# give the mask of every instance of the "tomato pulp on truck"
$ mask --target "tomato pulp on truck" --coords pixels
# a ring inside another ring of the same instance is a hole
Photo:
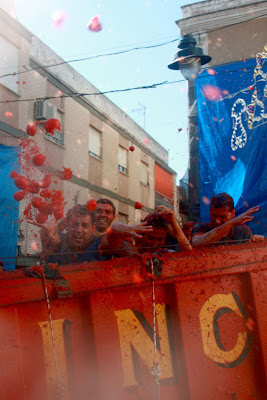
[[[160,259],[153,255],[151,260],[139,257],[124,258],[103,262],[86,263],[59,267],[52,265],[41,268],[24,269],[0,274],[1,363],[1,399],[16,400],[20,398],[27,400],[82,399],[92,398],[101,400],[196,399],[263,399],[266,393],[266,374],[267,370],[266,289],[267,258],[266,241],[263,242],[201,250],[189,254],[185,252],[164,254]],[[148,269],[155,266],[154,275]]]

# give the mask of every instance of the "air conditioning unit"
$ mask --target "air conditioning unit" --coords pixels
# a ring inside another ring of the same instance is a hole
[[[51,118],[57,118],[57,108],[53,105],[47,100],[46,101],[38,100],[34,103],[34,112],[35,120],[44,121]]]

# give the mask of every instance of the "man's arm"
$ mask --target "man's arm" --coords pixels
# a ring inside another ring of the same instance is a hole
[[[114,253],[114,249],[115,250],[119,249],[123,241],[128,242],[133,246],[135,246],[135,239],[139,239],[142,238],[142,233],[150,232],[153,231],[152,226],[147,226],[145,222],[139,225],[128,225],[120,223],[115,223],[109,230],[102,238],[101,243],[99,247],[99,251],[105,250],[105,254]]]
[[[59,234],[57,230],[58,226],[58,221],[53,217],[49,217],[45,223],[44,224],[40,224],[32,220],[28,220],[28,222],[41,228],[40,236],[42,245],[42,251],[47,254],[51,254],[55,252],[61,241],[60,235]]]
[[[204,247],[211,246],[218,242],[223,238],[228,235],[235,226],[244,224],[250,221],[255,217],[251,215],[259,210],[259,205],[248,210],[242,214],[234,218],[222,225],[204,234],[198,233],[193,234],[192,243],[193,247]]]
[[[168,229],[168,231],[172,237],[174,237],[177,241],[181,250],[185,251],[190,250],[192,250],[192,247],[189,241],[183,232],[177,221],[175,214],[173,209],[165,207],[166,206],[161,206],[157,207],[156,212],[162,216],[169,224]]]

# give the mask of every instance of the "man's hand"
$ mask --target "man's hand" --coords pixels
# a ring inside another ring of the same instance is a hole
[[[265,240],[265,239],[264,235],[252,235],[251,240],[253,242],[257,242]]]
[[[34,220],[26,220],[30,223],[36,226],[41,227],[41,231],[40,236],[42,244],[42,250],[50,253],[54,251],[60,243],[60,237],[57,231],[58,229],[58,221],[52,216],[50,216],[45,223],[42,224],[38,223]]]
[[[253,207],[248,210],[240,215],[236,217],[231,220],[231,223],[233,227],[239,225],[244,224],[250,221],[255,217],[251,215],[259,210],[259,206],[254,206],[256,207]]]
[[[117,223],[113,225],[110,229],[107,234],[111,239],[115,239],[116,242],[121,242],[122,240],[130,243],[135,246],[135,239],[139,239],[142,238],[142,234],[145,233],[153,231],[153,227],[152,226],[148,226],[147,227],[146,222],[138,225],[128,225],[120,223]]]
[[[29,219],[26,221],[33,225],[35,225],[44,229],[49,232],[51,232],[56,231],[58,226],[58,222],[53,216],[49,216],[46,222],[42,224],[41,223],[37,223],[36,221],[32,219]]]
[[[158,214],[169,224],[167,230],[167,231],[172,237],[176,239],[179,246],[181,250],[192,250],[192,247],[190,243],[184,234],[181,228],[175,215],[174,210],[163,205],[156,207],[155,212]]]
[[[163,219],[167,222],[171,224],[175,219],[176,221],[176,217],[173,209],[167,207],[163,205],[156,207],[155,212],[160,215],[161,215]]]

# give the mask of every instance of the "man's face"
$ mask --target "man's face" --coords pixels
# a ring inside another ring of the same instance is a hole
[[[97,207],[95,211],[96,227],[97,232],[101,232],[105,233],[108,229],[115,218],[114,211],[111,205],[109,204],[103,204],[99,203],[101,204],[97,204]]]
[[[228,207],[215,208],[211,206],[210,211],[210,216],[212,228],[217,228],[217,227],[222,225],[232,219],[235,215],[235,209],[231,211],[230,211]]]
[[[165,245],[166,237],[167,233],[165,229],[161,228],[154,228],[153,226],[153,231],[151,232],[144,233],[142,239],[138,240],[137,245],[139,249],[140,252],[146,252],[151,253],[160,251],[163,246]]]
[[[68,237],[71,248],[75,250],[82,250],[87,247],[90,243],[95,229],[95,225],[92,225],[91,218],[89,214],[84,216],[74,216],[72,217],[68,226]]]

